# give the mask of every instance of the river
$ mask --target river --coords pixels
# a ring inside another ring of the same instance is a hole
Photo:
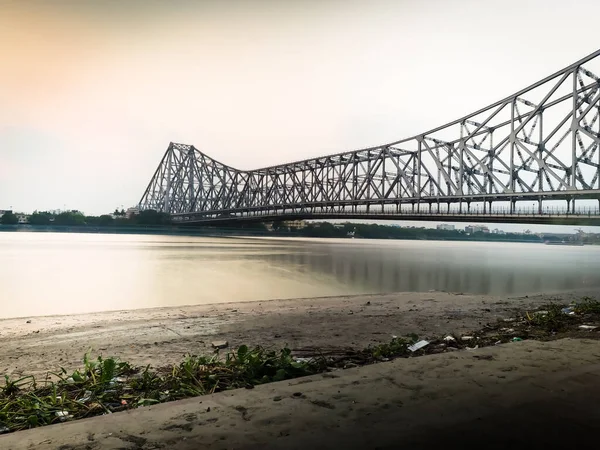
[[[515,243],[330,239],[269,239],[101,234],[2,232],[0,236],[0,318],[52,315],[196,304],[405,291],[422,291],[437,290],[468,293],[513,295],[574,289],[600,287],[600,246],[563,247]]]

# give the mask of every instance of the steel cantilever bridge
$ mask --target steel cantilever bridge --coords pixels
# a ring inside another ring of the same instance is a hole
[[[504,99],[462,118],[413,137],[380,146],[247,171],[239,170],[219,162],[190,145],[171,143],[140,201],[140,208],[170,213],[176,223],[226,223],[257,220],[263,221],[287,219],[346,218],[463,221],[600,224],[600,79],[597,75],[600,63],[600,49],[585,58]]]

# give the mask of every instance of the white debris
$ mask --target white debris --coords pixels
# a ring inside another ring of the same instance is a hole
[[[70,413],[67,411],[58,411],[54,414],[62,421],[66,421],[69,417],[70,419]]]
[[[473,339],[475,337],[471,336],[462,336],[461,339],[463,341],[468,341]]]
[[[442,339],[445,340],[443,341],[449,342],[457,340],[453,337],[454,336],[448,335]]]
[[[589,331],[593,330],[597,328],[597,326],[584,325],[580,325],[579,328],[585,330],[589,330]]]
[[[214,341],[216,342],[212,342],[212,347],[216,349],[223,349],[228,347],[228,342],[226,341]]]
[[[90,391],[85,391],[84,395],[85,396],[80,399],[76,401],[79,403],[80,403],[84,404],[90,401],[92,396],[92,392]]]
[[[429,341],[423,340],[421,340],[410,346],[408,346],[408,349],[413,352],[418,350],[428,345],[429,343]]]

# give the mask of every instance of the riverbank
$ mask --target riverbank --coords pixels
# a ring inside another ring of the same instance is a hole
[[[295,238],[346,239],[351,238],[362,239],[424,241],[529,243],[560,242],[566,238],[579,242],[580,237],[585,245],[600,245],[600,235],[590,233],[580,236],[573,234],[555,233],[500,233],[478,232],[470,233],[460,230],[444,230],[422,227],[405,227],[347,222],[342,224],[332,224],[328,222],[309,222],[305,228],[297,229],[285,227],[267,229],[263,224],[254,224],[235,226],[204,226],[139,225],[131,224],[126,226],[104,225],[32,225],[28,224],[10,225],[0,225],[0,232],[65,233],[92,234],[107,234],[205,237],[222,237]]]
[[[397,448],[426,449],[449,447],[494,449],[519,448],[535,449],[568,448],[575,440],[584,447],[597,442],[597,403],[600,399],[599,378],[600,340],[563,339],[550,342],[524,341],[482,349],[411,358],[258,386],[254,389],[231,391],[51,426],[0,436],[0,448],[8,450],[34,449],[45,450],[65,449],[76,450],[125,450],[169,448],[174,450],[217,449],[331,449]]]
[[[25,375],[43,376],[58,365],[70,371],[81,366],[83,354],[114,356],[138,366],[176,364],[187,354],[211,354],[213,342],[225,340],[233,348],[243,344],[277,349],[287,346],[295,353],[310,356],[326,352],[333,354],[349,348],[357,349],[388,342],[392,337],[414,333],[425,338],[447,333],[460,336],[499,319],[512,317],[517,310],[531,310],[550,302],[566,304],[586,296],[598,298],[600,293],[592,291],[572,291],[562,293],[515,297],[511,298],[438,292],[384,294],[219,304],[135,310],[64,316],[35,317],[0,320],[0,372],[14,378]]]

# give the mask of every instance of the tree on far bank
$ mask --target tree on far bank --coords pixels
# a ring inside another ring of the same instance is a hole
[[[55,221],[55,225],[66,225],[70,226],[77,225],[85,225],[85,217],[83,214],[75,212],[62,212],[56,216]]]
[[[103,226],[109,226],[114,224],[114,220],[112,216],[110,215],[101,215],[98,219],[98,225]]]
[[[41,212],[35,211],[29,218],[29,223],[32,225],[47,225],[51,223],[51,220],[53,216],[51,213],[45,212]]]
[[[0,219],[0,223],[4,225],[14,225],[18,224],[18,217],[11,211],[9,211],[4,213]]]
[[[153,210],[144,210],[134,217],[135,223],[139,225],[171,225],[171,218],[169,214],[163,213]]]

